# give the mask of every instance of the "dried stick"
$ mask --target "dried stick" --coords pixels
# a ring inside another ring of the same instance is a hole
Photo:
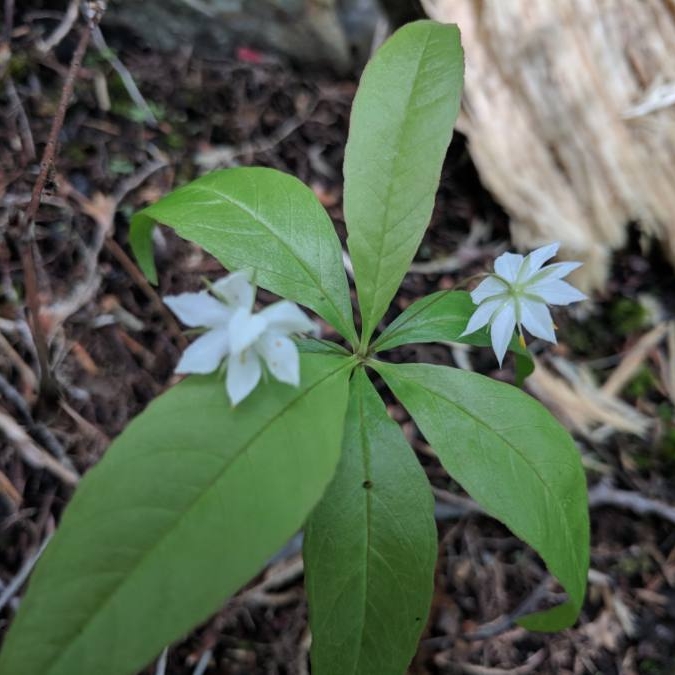
[[[80,68],[93,28],[99,23],[105,8],[105,2],[90,3],[91,10],[88,15],[88,20],[75,51],[64,83],[61,96],[40,165],[40,170],[31,195],[31,200],[24,215],[24,225],[20,243],[21,259],[24,275],[26,300],[31,319],[30,323],[40,366],[40,374],[41,394],[57,393],[57,384],[50,374],[48,345],[45,333],[39,321],[40,304],[37,271],[34,247],[34,238],[35,220],[49,172],[53,165],[58,136],[63,125],[66,110],[73,92],[75,80]]]
[[[65,484],[73,488],[78,483],[80,476],[73,470],[66,467],[37,445],[23,428],[10,416],[0,410],[0,430],[6,437],[11,446],[15,448],[23,460],[31,467],[41,469],[46,469]]]
[[[5,86],[6,92],[11,105],[12,111],[16,117],[23,151],[27,160],[30,161],[34,160],[36,156],[35,146],[27,116],[20,99],[13,80],[11,76],[7,76]]]
[[[617,396],[638,370],[649,354],[661,341],[666,335],[668,331],[668,324],[664,322],[658,325],[640,338],[624,357],[619,365],[609,376],[601,388],[604,393],[613,396]]]
[[[675,507],[661,501],[650,498],[636,492],[617,489],[610,486],[605,482],[600,482],[589,490],[589,505],[591,509],[602,506],[611,506],[626,509],[638,515],[654,515],[675,524]]]
[[[65,14],[63,19],[57,28],[44,40],[39,40],[37,44],[38,51],[45,54],[59,44],[72,29],[78,17],[78,12],[79,0],[71,0]]]
[[[155,671],[155,675],[165,675],[167,664],[169,647],[165,647],[160,655],[159,660],[158,658]]]
[[[2,42],[8,43],[10,42],[13,24],[14,6],[14,0],[4,0],[4,22],[3,27]]]
[[[210,661],[213,655],[212,649],[207,649],[201,656],[193,671],[193,675],[203,675],[208,667]]]
[[[187,339],[182,332],[175,319],[164,304],[158,294],[142,273],[117,242],[114,239],[108,238],[105,245],[108,252],[115,257],[118,262],[137,284],[161,314],[174,335],[180,348],[183,349],[187,347],[188,343]]]
[[[0,611],[9,602],[23,584],[42,554],[50,540],[51,535],[48,535],[42,543],[37,552],[31,555],[11,581],[8,584],[0,596]]]
[[[63,462],[70,462],[61,444],[48,428],[42,424],[36,423],[31,414],[30,408],[19,392],[10,384],[2,374],[0,374],[0,393],[4,399],[13,405],[17,416],[24,425],[30,434],[37,442],[41,444],[53,455]]]
[[[158,122],[151,109],[138,88],[131,74],[122,61],[109,48],[99,27],[95,26],[92,33],[93,41],[100,53],[116,71],[134,104],[143,111],[145,122],[150,124],[154,127],[158,127]]]

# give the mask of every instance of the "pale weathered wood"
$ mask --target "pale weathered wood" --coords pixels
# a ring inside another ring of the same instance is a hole
[[[607,276],[610,253],[625,244],[628,225],[634,221],[648,237],[656,238],[671,261],[675,262],[675,2],[669,0],[421,0],[432,19],[459,24],[466,55],[466,86],[459,128],[468,138],[470,152],[484,182],[512,217],[512,236],[515,244],[525,249],[551,240],[562,240],[565,256],[586,261],[574,281],[586,289],[601,287]]]

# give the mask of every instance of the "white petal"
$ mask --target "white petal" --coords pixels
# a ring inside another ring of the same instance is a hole
[[[491,275],[482,281],[470,294],[472,299],[475,304],[479,304],[489,297],[503,293],[508,290],[507,285],[499,279]]]
[[[546,340],[553,343],[557,343],[554,328],[550,312],[545,303],[526,299],[522,299],[520,306],[520,315],[521,323],[529,333],[536,337]]]
[[[256,291],[254,286],[251,284],[252,270],[241,270],[230,274],[230,275],[215,282],[212,286],[214,291],[225,299],[227,303],[236,308],[241,307],[251,310],[254,304]]]
[[[466,328],[460,337],[473,333],[486,325],[491,319],[494,314],[507,300],[502,299],[486,300],[478,307],[470,318]]]
[[[315,331],[317,327],[315,322],[311,321],[299,307],[294,303],[286,300],[282,300],[267,307],[260,311],[259,315],[265,318],[271,331],[282,333],[287,333],[306,332],[311,333]]]
[[[496,356],[501,367],[509,342],[511,341],[516,323],[514,307],[512,303],[507,303],[494,316],[491,323],[491,342]]]
[[[203,291],[198,293],[186,293],[175,296],[165,296],[163,300],[173,313],[178,317],[181,322],[190,327],[208,326],[209,327],[226,324],[231,316],[231,310],[207,292]]]
[[[587,296],[566,282],[559,280],[545,280],[531,285],[526,288],[527,295],[535,295],[539,297],[547,303],[557,305],[566,305],[575,302],[587,299]]]
[[[583,264],[580,262],[564,262],[550,265],[544,267],[535,274],[528,280],[532,283],[536,283],[545,279],[548,280],[561,279]]]
[[[209,331],[195,340],[184,352],[176,367],[175,372],[181,374],[191,373],[202,374],[210,373],[217,369],[223,359],[227,355],[229,350],[228,327],[222,326]]]
[[[542,265],[556,254],[560,245],[559,241],[551,244],[543,246],[529,253],[525,259],[520,274],[519,282],[524,282],[531,278],[535,273],[541,269]]]
[[[254,349],[248,349],[238,354],[231,355],[228,361],[226,379],[226,390],[230,398],[232,405],[236,405],[249,395],[259,382],[261,375],[261,367],[259,358]]]
[[[230,349],[233,354],[237,354],[249,348],[260,336],[267,329],[268,324],[264,317],[259,314],[251,314],[249,310],[244,308],[239,308],[234,313],[229,323],[230,337]]]
[[[256,349],[264,360],[269,371],[278,380],[298,387],[300,380],[300,370],[299,355],[297,347],[293,341],[281,334],[265,333],[256,344]]]
[[[501,255],[495,260],[494,267],[496,273],[507,281],[512,283],[516,281],[519,272],[524,260],[523,256],[519,254],[507,253]]]

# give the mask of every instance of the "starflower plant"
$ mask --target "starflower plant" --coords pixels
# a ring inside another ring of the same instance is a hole
[[[500,362],[511,348],[521,379],[533,363],[513,333],[516,326],[544,339],[555,339],[546,303],[562,304],[581,297],[561,280],[576,262],[542,266],[556,251],[556,245],[540,248],[526,257],[508,254],[495,261],[495,272],[472,292],[442,290],[415,301],[387,325],[388,309],[425,233],[461,96],[463,59],[457,27],[422,21],[406,25],[385,42],[364,71],[353,106],[344,164],[344,211],[360,321],[356,322],[340,244],[332,222],[313,191],[292,176],[269,168],[233,168],[205,175],[179,188],[134,216],[129,240],[144,271],[156,283],[151,232],[158,222],[207,250],[232,274],[203,292],[167,297],[167,303],[187,327],[204,329],[182,356],[177,371],[190,374],[155,400],[115,439],[100,462],[83,478],[35,570],[0,655],[1,675],[134,675],[168,646],[220,609],[225,601],[251,580],[298,530],[303,529],[304,574],[312,639],[312,675],[404,675],[430,612],[438,550],[433,491],[409,441],[390,416],[379,392],[399,400],[450,476],[488,513],[532,547],[566,593],[566,600],[517,619],[531,630],[557,630],[575,623],[583,602],[589,558],[589,526],[585,477],[574,441],[542,405],[515,386],[455,367],[388,360],[389,351],[410,343],[457,341],[494,348]],[[296,337],[314,328],[294,302],[322,317],[335,341]],[[256,284],[284,299],[256,313],[249,269],[254,270]],[[272,376],[256,386],[265,370]]]
[[[188,327],[207,327],[207,331],[188,347],[176,367],[178,374],[206,374],[214,372],[227,356],[226,390],[233,406],[238,404],[250,394],[261,379],[263,362],[274,379],[298,387],[300,375],[299,353],[295,344],[288,336],[293,333],[318,333],[318,325],[307,317],[295,303],[282,300],[265,308],[257,314],[252,312],[255,299],[255,288],[250,282],[251,274],[244,269],[215,282],[211,287],[212,292],[186,293],[176,296],[165,296],[164,301],[179,319]]]
[[[536,249],[527,256],[506,252],[496,259],[494,265],[495,272],[482,281],[471,293],[471,299],[478,307],[471,317],[462,337],[473,333],[489,324],[491,341],[496,356],[501,367],[507,349],[517,325],[521,344],[525,344],[523,327],[534,336],[556,344],[554,325],[547,304],[565,305],[586,299],[585,295],[562,279],[582,264],[578,262],[567,262],[544,266],[545,262],[556,255],[560,244],[556,242]]]

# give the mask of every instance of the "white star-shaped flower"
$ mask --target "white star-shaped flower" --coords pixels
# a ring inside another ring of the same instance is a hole
[[[164,301],[176,316],[188,327],[203,327],[209,329],[185,350],[176,368],[178,374],[204,374],[214,372],[227,356],[226,390],[234,406],[249,395],[261,379],[264,364],[271,375],[280,381],[297,387],[300,379],[299,353],[296,345],[288,336],[293,333],[318,333],[318,325],[312,321],[291,301],[281,300],[254,314],[255,288],[250,281],[250,274],[246,271],[238,271],[214,283],[208,291],[164,297]]]
[[[534,250],[525,257],[519,254],[505,253],[497,258],[494,265],[495,273],[489,275],[471,293],[471,298],[478,307],[472,315],[462,336],[470,334],[489,324],[492,346],[500,366],[516,326],[519,331],[521,340],[524,345],[523,328],[536,337],[556,343],[553,321],[547,304],[564,305],[586,299],[585,295],[561,279],[582,264],[578,262],[565,262],[544,266],[543,264],[557,253],[560,243],[553,243]]]

